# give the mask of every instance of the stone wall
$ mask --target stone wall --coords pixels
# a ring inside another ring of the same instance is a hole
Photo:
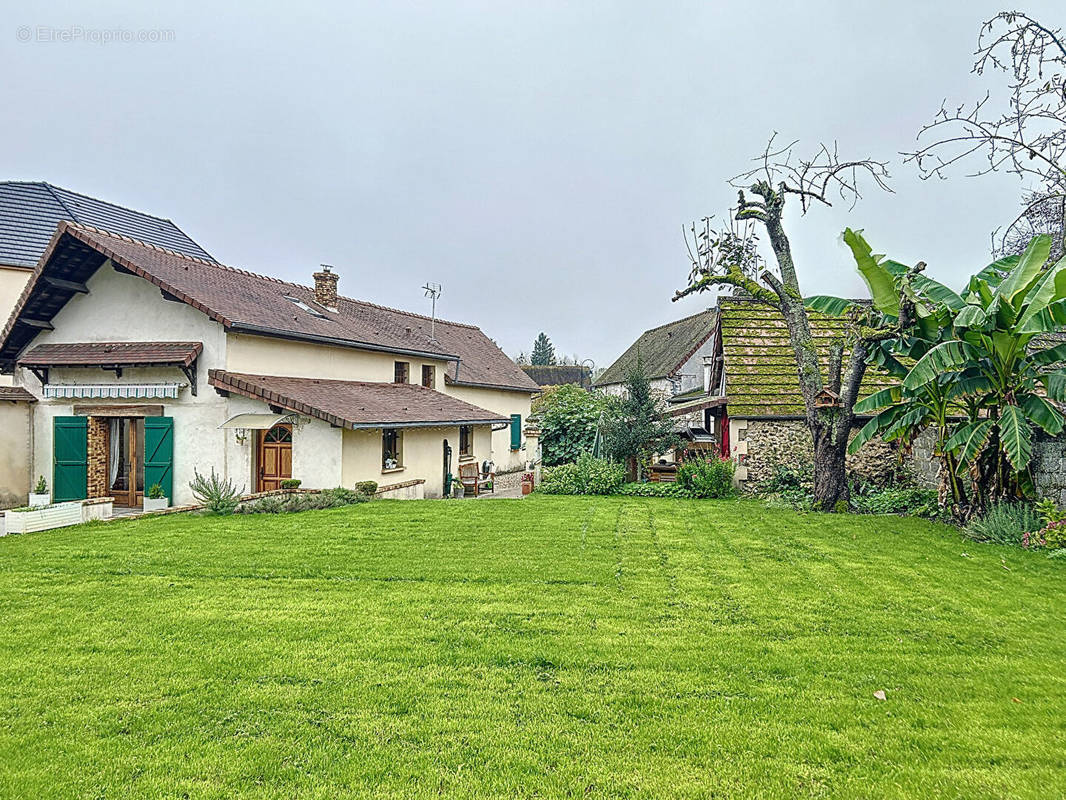
[[[746,477],[742,479],[746,487],[754,488],[770,479],[776,466],[781,464],[799,468],[810,468],[813,462],[813,445],[809,431],[804,420],[744,420],[746,427],[738,427],[739,440],[746,443],[746,452],[740,456],[741,465],[746,468]],[[887,485],[897,470],[898,461],[895,447],[876,438],[868,443],[856,454],[847,456],[848,471],[878,485]],[[737,450],[737,442],[733,441],[733,451]],[[857,426],[852,435],[859,431]]]
[[[109,492],[108,478],[110,455],[110,419],[105,417],[89,416],[87,423],[87,498],[98,498],[108,496]]]
[[[1053,500],[1060,507],[1066,507],[1066,435],[1053,438],[1040,433],[1034,444],[1032,466],[1032,473],[1039,497]]]

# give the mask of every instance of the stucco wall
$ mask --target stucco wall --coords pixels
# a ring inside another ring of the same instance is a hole
[[[535,459],[535,450],[528,447],[524,432],[525,425],[530,415],[531,399],[530,395],[520,392],[506,391],[464,386],[449,386],[447,393],[462,400],[494,412],[508,419],[514,414],[520,414],[523,431],[520,449],[516,451],[511,451],[511,432],[509,426],[491,432],[491,442],[487,442],[488,453],[480,458],[493,460],[498,471],[510,471],[524,468],[527,462]],[[489,428],[479,435],[489,436]]]
[[[5,325],[8,318],[32,273],[31,270],[9,267],[0,264],[0,330]],[[0,374],[0,385],[13,385],[13,376]]]
[[[442,427],[438,428],[411,428],[403,430],[403,470],[382,470],[382,435],[379,429],[343,431],[343,451],[342,484],[349,487],[360,481],[375,481],[380,485],[402,482],[417,478],[425,479],[424,493],[426,497],[440,497],[443,492],[443,444],[446,439],[452,448],[452,473],[457,476],[459,464],[463,462],[458,453],[459,427]],[[472,461],[479,464],[489,458],[490,430],[488,426],[475,426]]]
[[[227,370],[244,373],[383,382],[392,382],[396,360],[410,363],[410,382],[420,384],[422,365],[436,366],[436,390],[508,418],[513,414],[521,414],[523,426],[530,413],[531,393],[447,384],[444,377],[449,362],[393,354],[372,352],[230,333],[227,351]],[[528,458],[524,445],[518,452],[510,449],[510,428],[494,432],[490,449],[482,458],[491,458],[500,470],[523,468]]]
[[[756,487],[772,477],[775,467],[779,464],[803,468],[813,464],[813,443],[805,421],[784,419],[762,420],[730,419],[730,444],[732,455],[738,460],[737,480],[747,487]],[[876,439],[866,444],[857,454],[847,456],[848,471],[873,482],[884,486],[895,472],[897,462],[896,450],[889,444]],[[859,430],[855,427],[852,436]]]
[[[31,485],[36,479],[35,475],[31,477],[30,462],[30,415],[31,403],[0,401],[0,508],[8,508],[23,505],[27,500]],[[51,484],[50,476],[46,476],[46,480]]]
[[[40,400],[33,413],[33,473],[46,475],[51,484],[53,417],[73,414],[73,406],[149,404],[164,405],[164,414],[175,419],[174,490],[176,503],[191,502],[188,483],[193,477],[193,467],[207,473],[212,468],[226,475],[229,454],[218,426],[227,418],[228,403],[207,384],[207,369],[224,365],[226,342],[222,327],[186,304],[164,301],[158,289],[142,279],[117,272],[107,262],[88,281],[89,295],[75,295],[53,319],[55,331],[44,331],[35,338],[33,345],[55,342],[112,341],[201,341],[205,347],[199,361],[197,396],[193,397],[189,387],[182,389],[177,399],[132,401],[128,400]],[[74,384],[188,382],[178,369],[125,369],[120,379],[112,373],[93,368],[51,370],[49,382]],[[19,370],[18,381],[39,398],[43,397],[41,383],[27,370]]]

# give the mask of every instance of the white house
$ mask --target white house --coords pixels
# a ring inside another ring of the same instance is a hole
[[[299,285],[220,265],[209,257],[62,219],[56,227],[0,337],[0,370],[11,375],[23,402],[0,403],[0,427],[29,419],[29,474],[50,476],[54,500],[112,496],[117,504],[140,505],[146,489],[157,482],[177,504],[192,501],[189,485],[194,473],[216,471],[250,492],[277,488],[285,479],[300,479],[304,488],[350,487],[360,481],[418,486],[418,496],[441,496],[447,476],[462,463],[494,462],[498,471],[522,468],[529,457],[523,427],[536,386],[478,327],[430,318],[339,296],[337,275],[327,269],[314,274],[314,286]],[[29,486],[5,488],[24,497]]]

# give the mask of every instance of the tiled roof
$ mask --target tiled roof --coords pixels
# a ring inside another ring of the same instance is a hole
[[[89,343],[52,343],[35,346],[18,359],[20,365],[33,367],[127,365],[161,365],[178,364],[189,366],[203,350],[201,342],[93,342]]]
[[[522,365],[521,369],[534,381],[541,387],[571,384],[587,387],[591,384],[591,375],[588,367],[580,365]]]
[[[57,259],[62,263],[65,278],[85,280],[107,257],[124,269],[155,284],[170,297],[189,304],[234,331],[451,359],[445,379],[453,384],[493,386],[532,393],[539,389],[478,327],[438,319],[432,340],[430,318],[342,297],[335,312],[318,306],[311,288],[198,259],[84,226],[63,222],[57,227],[47,264],[40,265],[16,306],[16,315],[29,306],[35,317],[51,318],[68,298],[40,299],[41,311],[32,308],[34,292],[56,293],[47,286],[37,289],[41,271]],[[10,359],[8,337],[16,319],[13,313],[0,344],[0,361]]]
[[[627,373],[639,358],[646,374],[651,379],[674,376],[685,362],[710,338],[715,326],[716,309],[709,309],[696,314],[646,331],[609,367],[603,372],[596,382],[598,386],[625,382]]]
[[[719,303],[728,413],[732,417],[804,415],[805,407],[800,389],[797,365],[785,321],[779,312],[755,301],[735,298],[720,298]],[[845,324],[843,320],[809,312],[813,336],[819,353],[823,374],[827,366],[829,342],[840,335]],[[871,368],[867,369],[860,393],[861,397],[896,383],[893,379]]]
[[[10,386],[0,385],[0,401],[31,402],[36,402],[37,398],[23,388],[18,386]]]
[[[243,374],[219,370],[209,370],[209,382],[217,389],[232,392],[350,429],[361,428],[503,423],[510,420],[495,413],[424,387],[412,384],[356,382]]]
[[[58,223],[64,219],[111,231],[195,257],[213,260],[207,252],[169,220],[126,208],[42,182],[0,182],[0,264],[34,267],[45,250]]]

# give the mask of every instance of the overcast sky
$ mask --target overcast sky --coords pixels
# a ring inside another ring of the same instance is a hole
[[[689,271],[680,230],[683,222],[726,209],[736,196],[725,180],[742,170],[773,130],[811,145],[836,138],[844,156],[890,158],[895,194],[870,193],[854,210],[838,207],[788,219],[805,293],[845,294],[861,291],[840,233],[845,225],[864,228],[874,248],[904,262],[926,260],[930,275],[955,283],[988,261],[989,232],[1014,217],[1023,185],[1007,176],[922,183],[897,157],[943,100],[979,98],[988,84],[969,73],[979,23],[1003,7],[999,2],[594,3],[398,2],[248,5],[168,4],[54,2],[7,12],[0,40],[2,58],[0,149],[4,179],[42,180],[172,219],[222,262],[306,283],[320,262],[336,265],[344,295],[429,313],[419,287],[429,279],[444,284],[440,316],[477,323],[513,356],[544,329],[560,351],[608,365],[642,330],[707,307],[707,295],[670,303]],[[1032,2],[1024,8],[1049,25],[1066,26],[1066,12],[1057,2]],[[125,36],[171,41],[105,42],[116,28]]]

